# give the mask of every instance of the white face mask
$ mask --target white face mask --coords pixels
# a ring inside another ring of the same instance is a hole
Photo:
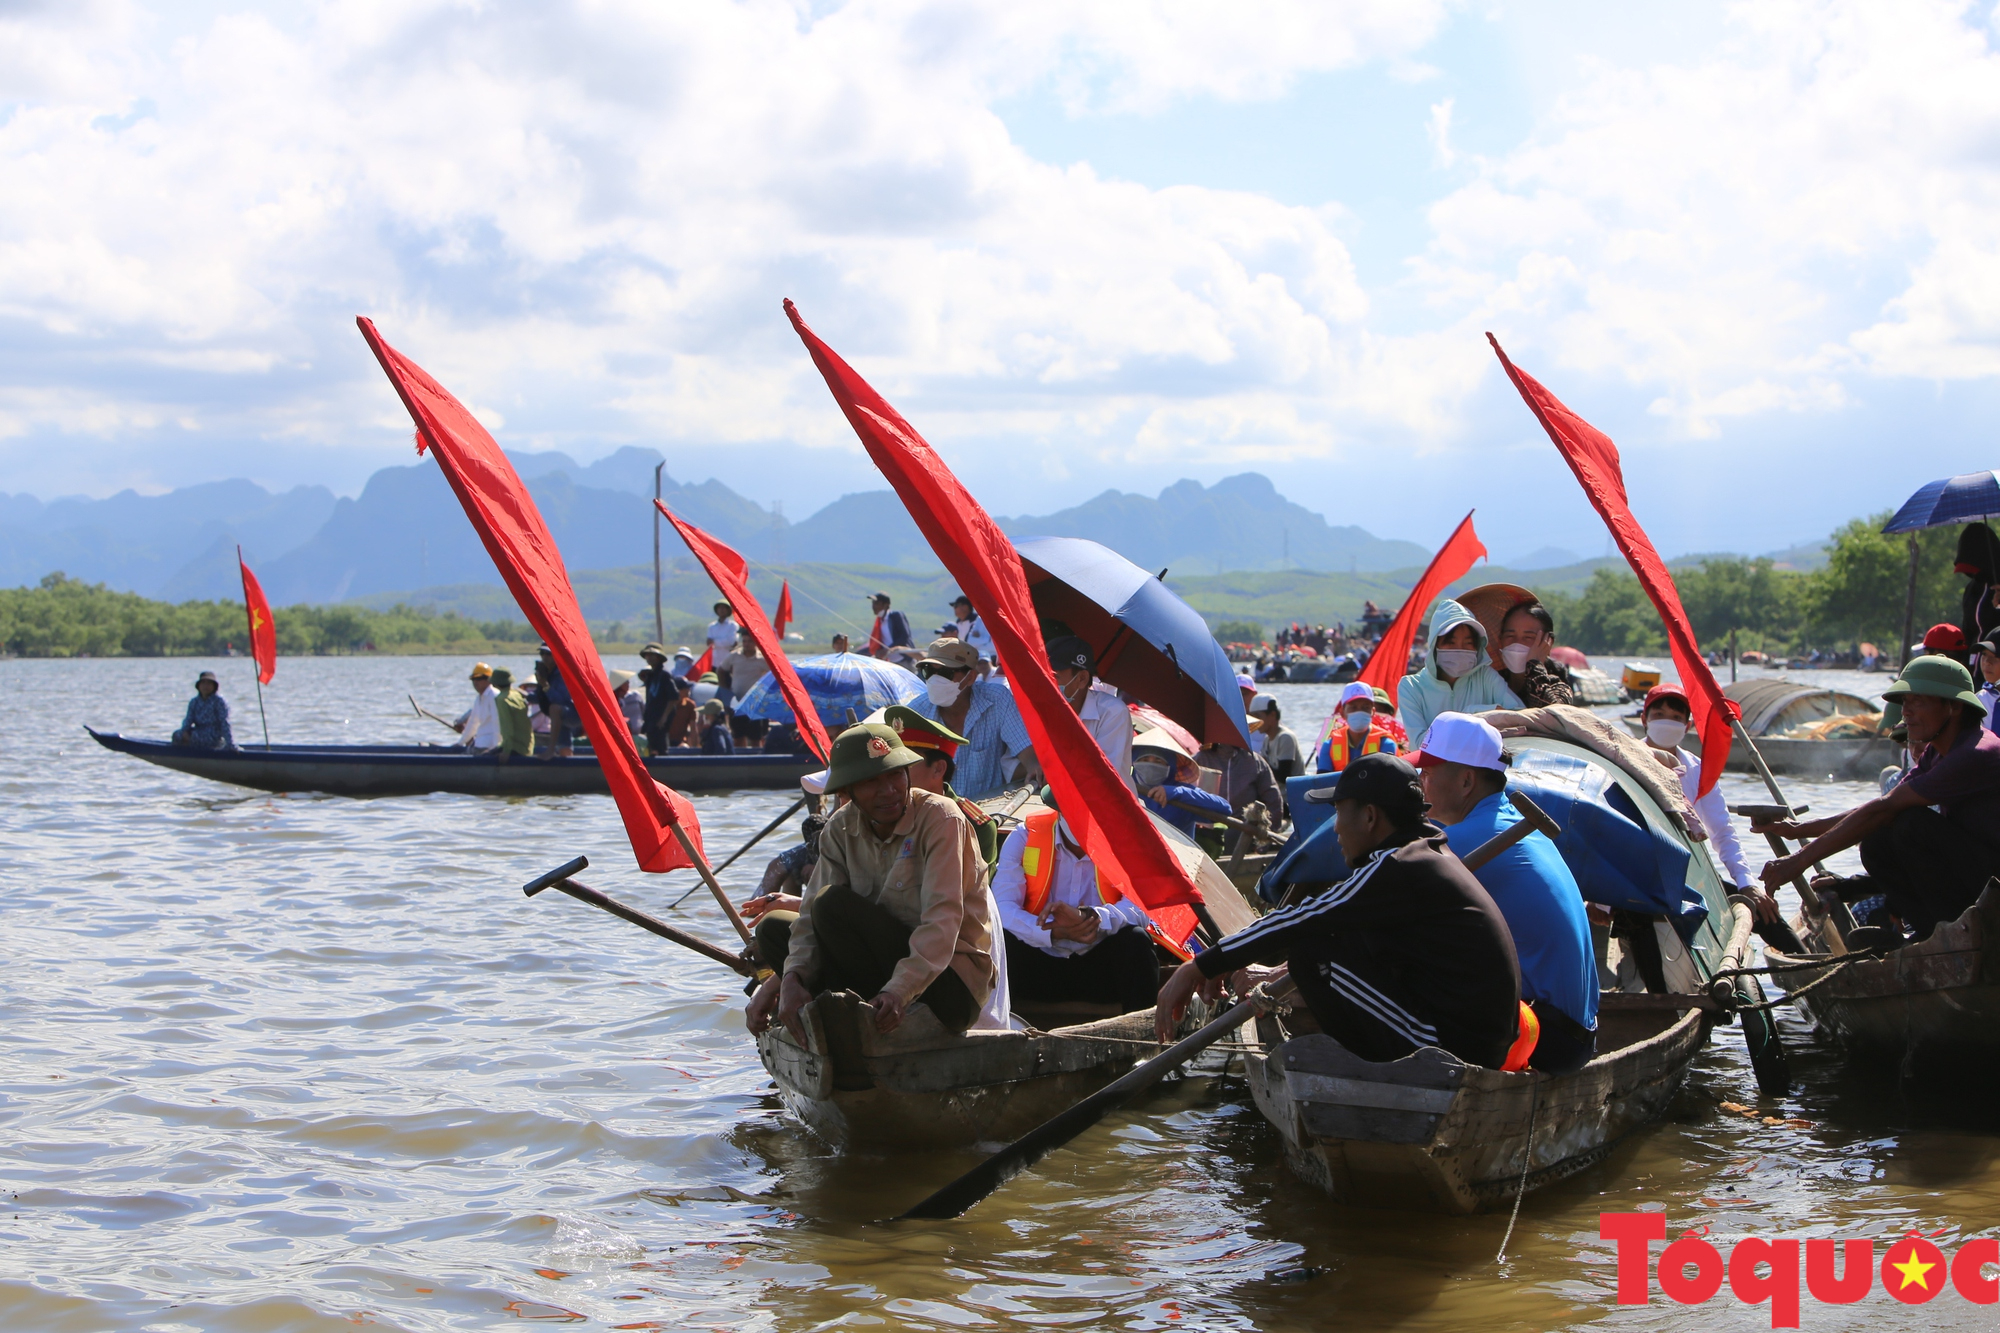
[[[1659,748],[1668,749],[1677,747],[1688,731],[1687,724],[1674,719],[1659,718],[1648,722],[1645,727],[1648,739]]]
[[[1480,656],[1477,651],[1464,649],[1438,649],[1436,653],[1438,667],[1446,675],[1456,680],[1470,673],[1476,666]]]
[[[1504,646],[1501,650],[1501,657],[1508,671],[1517,673],[1522,672],[1530,659],[1532,649],[1526,644],[1513,643]]]
[[[1345,721],[1348,729],[1358,732],[1367,730],[1371,726],[1373,714],[1371,710],[1356,709],[1345,714]]]
[[[956,702],[962,690],[961,682],[952,679],[942,674],[933,674],[925,680],[926,695],[935,706],[946,707]]]
[[[1135,780],[1141,790],[1148,790],[1165,784],[1171,776],[1171,769],[1165,764],[1153,762],[1142,762],[1134,765],[1133,771]]]

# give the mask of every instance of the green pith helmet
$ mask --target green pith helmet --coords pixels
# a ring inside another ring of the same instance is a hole
[[[894,704],[883,710],[883,723],[897,732],[901,738],[912,731],[926,732],[950,742],[953,747],[970,743],[967,739],[936,719],[926,717],[906,705]],[[949,753],[933,743],[931,748],[938,749],[940,753]]]
[[[1050,810],[1059,811],[1059,806],[1051,785],[1042,785],[1037,794],[1037,799]]]
[[[512,688],[513,677],[509,669],[503,667],[494,669],[491,676],[491,681],[494,687],[503,693]]]
[[[1904,667],[1898,678],[1883,694],[1884,699],[1899,698],[1911,694],[1921,694],[1950,699],[1972,706],[1985,715],[1988,706],[1974,691],[1970,673],[1964,665],[1945,657],[1933,655],[1923,655],[1911,659]]]
[[[861,724],[845,729],[833,741],[826,791],[836,793],[858,783],[920,762],[921,755],[902,744],[894,728],[879,724]]]

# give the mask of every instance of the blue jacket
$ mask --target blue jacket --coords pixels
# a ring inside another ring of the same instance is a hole
[[[1598,978],[1591,935],[1579,886],[1553,843],[1536,831],[1474,873],[1506,918],[1520,964],[1523,1000],[1549,1002],[1586,1028],[1596,1029]],[[1462,820],[1444,829],[1452,850],[1462,858],[1519,821],[1522,816],[1503,792],[1486,797]]]
[[[1498,708],[1519,709],[1523,704],[1492,666],[1487,654],[1486,634],[1478,620],[1459,603],[1446,597],[1435,604],[1430,621],[1431,642],[1427,649],[1424,668],[1401,679],[1397,696],[1398,712],[1413,748],[1420,749],[1432,721],[1442,712],[1453,711],[1474,714]],[[1471,625],[1479,658],[1472,671],[1454,682],[1447,682],[1437,670],[1437,641],[1460,625]]]
[[[1214,817],[1203,822],[1213,823],[1217,819],[1231,815],[1234,811],[1226,799],[1193,786],[1169,783],[1163,785],[1169,800],[1198,806]],[[1201,817],[1193,811],[1172,804],[1162,807],[1149,798],[1145,800],[1147,808],[1183,833],[1192,836],[1197,822]]]

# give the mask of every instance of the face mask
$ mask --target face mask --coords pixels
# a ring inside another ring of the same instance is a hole
[[[932,674],[925,682],[927,696],[934,705],[941,707],[949,706],[957,701],[962,689],[961,683],[942,674]]]
[[[1687,724],[1676,720],[1660,718],[1648,722],[1645,727],[1648,738],[1652,743],[1661,748],[1675,748],[1685,736],[1688,730]]]
[[[1530,659],[1531,653],[1530,647],[1524,644],[1515,643],[1504,646],[1500,652],[1504,664],[1509,671],[1516,673],[1522,672]]]
[[[1148,790],[1165,784],[1171,775],[1171,771],[1167,765],[1158,763],[1139,763],[1134,765],[1133,771],[1135,780],[1141,790]]]
[[[1367,730],[1372,722],[1372,711],[1359,709],[1345,713],[1345,721],[1347,726],[1351,731],[1360,732]]]
[[[1477,664],[1480,655],[1475,651],[1460,649],[1440,649],[1436,651],[1437,664],[1441,671],[1454,679],[1461,678],[1471,672]]]

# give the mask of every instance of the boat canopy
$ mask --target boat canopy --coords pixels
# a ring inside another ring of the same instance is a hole
[[[1726,687],[1724,693],[1742,708],[1744,729],[1752,736],[1781,736],[1830,717],[1880,713],[1879,706],[1856,694],[1777,679],[1741,680]]]

